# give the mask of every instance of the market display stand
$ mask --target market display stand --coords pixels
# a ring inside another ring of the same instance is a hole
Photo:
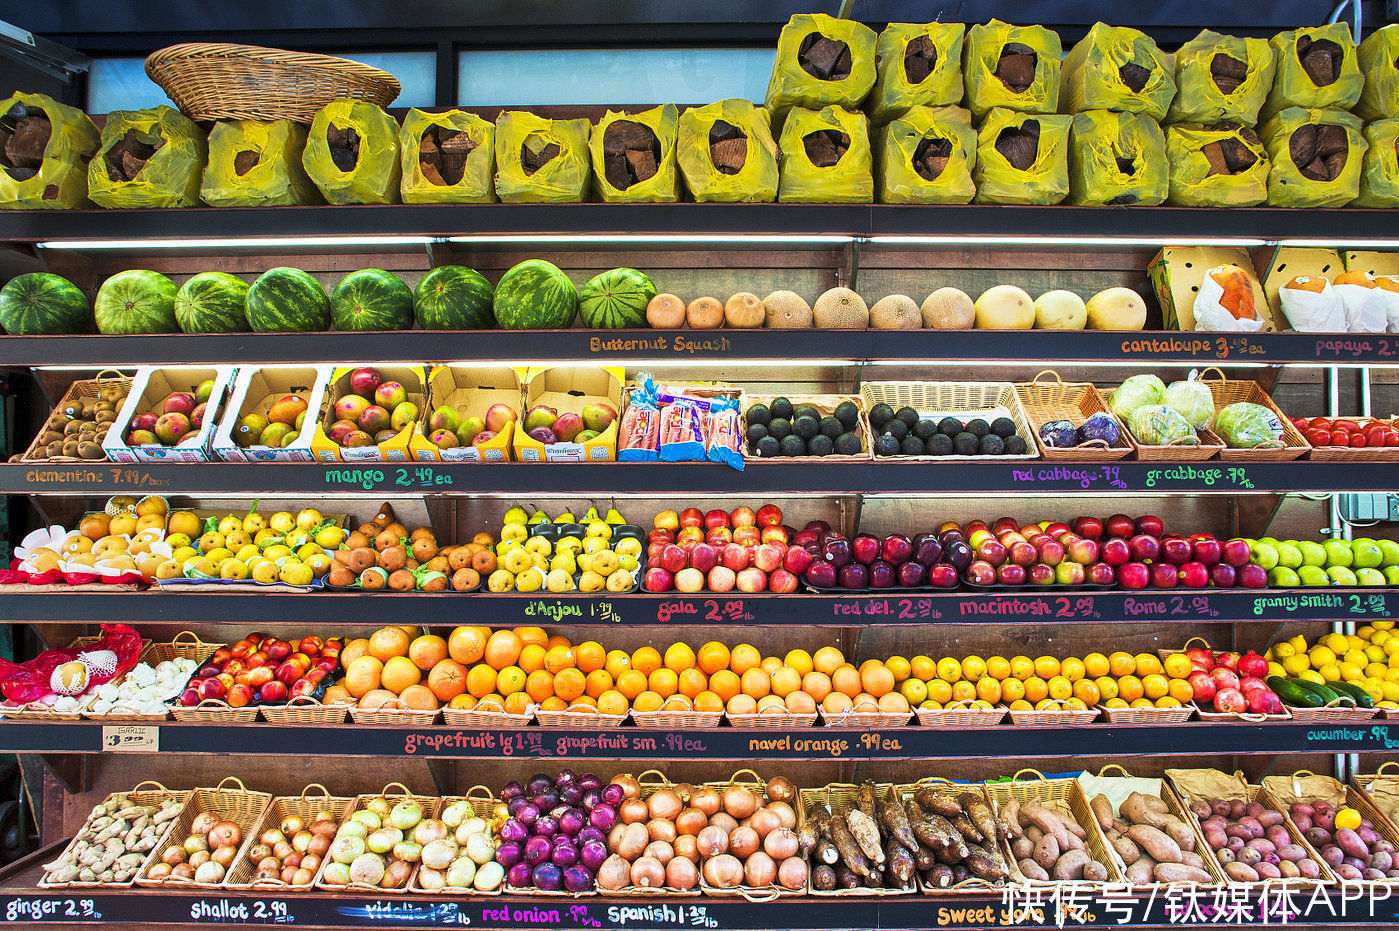
[[[410,280],[433,265],[460,263],[494,274],[525,257],[546,257],[579,279],[618,265],[637,267],[680,296],[788,289],[813,294],[840,283],[874,298],[956,285],[974,294],[993,283],[1015,283],[1033,294],[1061,286],[1088,293],[1116,284],[1145,289],[1145,267],[1163,238],[1238,237],[1264,251],[1297,222],[1290,210],[1231,210],[735,205],[451,206],[0,214],[0,237],[89,289],[118,269],[142,267],[182,276],[216,267],[243,274],[292,263],[330,282],[351,268],[386,267]],[[1399,754],[1384,722],[1320,728],[1300,723],[881,729],[473,731],[445,726],[107,725],[87,721],[0,725],[0,751],[40,756],[49,764],[43,840],[51,845],[74,832],[97,797],[151,776],[173,786],[213,785],[230,773],[261,790],[293,795],[311,780],[352,795],[396,779],[423,793],[450,793],[565,765],[612,774],[658,766],[679,780],[723,778],[742,764],[813,786],[839,781],[1006,777],[1027,764],[1055,773],[1119,762],[1143,776],[1180,764],[1262,772],[1330,771],[1338,754],[1360,754],[1365,771]],[[1300,494],[1393,490],[1394,467],[1361,463],[868,463],[599,465],[283,464],[0,464],[0,493],[29,501],[35,518],[69,522],[113,493],[157,493],[209,507],[259,498],[263,509],[303,501],[366,517],[387,497],[455,540],[493,526],[516,500],[556,511],[586,499],[646,521],[660,509],[777,502],[796,524],[815,518],[881,533],[1008,513],[1026,519],[1153,512],[1172,526],[1254,536],[1311,534],[1333,522],[1325,503]],[[1392,616],[1399,596],[1390,590],[1336,589],[744,595],[247,595],[72,592],[3,595],[3,621],[30,624],[55,645],[117,617],[158,638],[188,628],[207,640],[233,640],[250,629],[359,633],[384,623],[532,625],[605,638],[623,648],[681,640],[753,641],[770,653],[834,643],[849,656],[1076,653],[1180,647],[1192,635],[1227,649],[1263,648],[1281,637]],[[78,371],[51,368],[173,363],[462,362],[616,364],[669,377],[732,380],[760,393],[857,392],[861,380],[1028,381],[1042,368],[1109,385],[1140,370],[1182,374],[1196,364],[1264,383],[1290,414],[1385,413],[1393,409],[1399,346],[1389,337],[1326,339],[1285,332],[1237,337],[1174,333],[643,331],[621,333],[577,330],[545,333],[375,334],[0,338],[0,367],[32,375],[26,438]],[[1376,925],[1396,921],[1395,900],[1357,898],[1326,911],[1268,894],[1046,896],[1037,901],[959,896],[809,899],[436,897],[94,889],[47,893],[34,885],[52,848],[0,874],[0,918],[23,925],[188,926],[807,929],[1208,924],[1246,907],[1252,923]],[[1385,235],[1385,211],[1308,211],[1308,234],[1336,241]]]

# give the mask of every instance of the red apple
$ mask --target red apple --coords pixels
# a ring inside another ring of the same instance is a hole
[[[782,567],[783,561],[783,552],[774,546],[769,544],[764,544],[757,547],[753,560],[755,567],[766,573],[772,572]]]
[[[673,574],[663,568],[655,567],[646,571],[644,582],[646,592],[666,592],[671,590],[673,585]]]
[[[1082,516],[1073,520],[1072,530],[1085,538],[1096,540],[1101,538],[1105,529],[1102,521],[1094,517]]]
[[[1100,557],[1100,547],[1096,540],[1085,538],[1078,538],[1065,545],[1066,554],[1070,560],[1085,566],[1098,561]]]
[[[729,526],[729,517],[728,512],[718,509],[714,509],[707,512],[704,517],[704,526],[708,529],[712,529]]]
[[[790,543],[794,546],[804,546],[809,543],[814,543],[818,541],[819,536],[815,530],[803,529],[793,534]]]
[[[766,573],[751,566],[740,571],[737,575],[737,587],[739,591],[750,594],[763,592],[767,587],[768,578]]]
[[[733,510],[730,514],[730,520],[733,527],[737,528],[747,526],[756,526],[756,513],[751,507],[741,506]]]
[[[1150,583],[1150,569],[1145,563],[1132,561],[1121,565],[1116,568],[1116,575],[1118,583],[1125,589],[1145,589]]]
[[[200,689],[191,685],[184,690],[180,697],[180,702],[183,707],[194,707],[201,701]]]
[[[661,528],[659,529],[653,529],[648,535],[648,542],[672,543],[675,539],[675,530]]]
[[[831,531],[831,526],[827,521],[816,519],[807,522],[804,529],[813,531],[819,534]]]
[[[679,527],[679,514],[674,510],[663,510],[656,515],[653,522],[653,526],[657,529],[672,530],[677,530]]]
[[[951,589],[955,587],[959,582],[957,570],[948,563],[940,563],[928,568],[927,582],[931,587]],[[994,578],[994,571],[989,569],[989,564],[982,563],[988,568]]]
[[[1087,573],[1084,565],[1074,561],[1064,561],[1055,566],[1055,580],[1058,585],[1083,585],[1087,578]]]
[[[1009,557],[1011,562],[1027,568],[1038,560],[1038,553],[1032,545],[1026,541],[1011,544],[1009,548]]]
[[[897,579],[899,587],[908,588],[915,588],[925,584],[927,577],[927,568],[920,563],[912,561],[900,564],[897,568]]]
[[[1223,562],[1235,567],[1242,567],[1250,561],[1251,553],[1249,545],[1245,540],[1236,538],[1224,542],[1221,547],[1221,557]]]
[[[719,551],[713,546],[707,543],[697,543],[689,554],[689,565],[703,573],[708,573],[719,561]]]
[[[1209,569],[1204,563],[1196,561],[1189,561],[1179,566],[1179,582],[1187,588],[1204,588],[1209,584],[1210,578]]]
[[[736,542],[725,546],[720,555],[721,563],[737,573],[742,571],[750,565],[750,559],[747,549]]]
[[[677,542],[682,544],[686,542],[696,543],[701,542],[705,539],[705,532],[702,527],[694,526],[686,526],[680,528],[677,535]]]
[[[732,591],[736,583],[736,573],[725,565],[716,565],[710,569],[707,575],[707,586],[710,591],[720,593],[726,593]]]
[[[776,505],[769,503],[761,506],[756,513],[755,517],[757,525],[761,527],[778,526],[782,525],[783,515],[781,509]]]
[[[1006,547],[998,540],[992,536],[988,535],[981,539],[980,543],[973,548],[977,557],[995,567],[1004,563],[1009,555]]]
[[[1057,539],[1071,531],[1070,525],[1060,522],[1051,522],[1044,528],[1044,532]]]
[[[1164,526],[1162,520],[1158,517],[1151,515],[1144,515],[1136,519],[1135,525],[1137,533],[1147,534],[1152,536],[1161,537],[1164,533]]]
[[[706,577],[704,573],[693,567],[688,567],[678,571],[674,576],[674,585],[677,590],[686,593],[695,593],[700,591],[704,588]]]
[[[1233,588],[1237,583],[1238,570],[1233,566],[1225,562],[1214,563],[1209,568],[1210,583],[1214,586],[1220,588]]]
[[[908,562],[912,558],[914,549],[910,538],[902,534],[891,534],[884,539],[881,545],[881,557],[886,561],[895,566]]]
[[[717,548],[721,548],[729,543],[733,542],[733,535],[731,529],[727,527],[717,527],[709,530],[706,536],[706,542]]]
[[[785,545],[789,542],[791,535],[786,527],[779,526],[766,526],[761,528],[761,534],[760,539],[762,543],[779,543]]]
[[[1238,569],[1238,583],[1242,588],[1257,589],[1267,587],[1267,572],[1259,565],[1252,563],[1247,563]]]
[[[812,563],[813,559],[812,554],[803,547],[795,546],[789,548],[784,556],[783,568],[797,576],[801,576]]]
[[[704,514],[698,508],[687,508],[680,512],[678,519],[680,528],[693,527],[699,528],[704,526]]]
[[[1037,523],[1032,523],[1021,526],[1017,531],[1028,541],[1033,541],[1035,537],[1042,536],[1048,536],[1043,527]]]
[[[669,544],[660,552],[660,566],[673,574],[686,567],[688,561],[685,551],[680,547],[674,544]]]
[[[819,589],[832,589],[836,587],[837,581],[837,570],[832,564],[823,560],[817,560],[810,564],[803,576],[810,585]]]
[[[1165,562],[1180,565],[1190,560],[1192,555],[1192,547],[1186,539],[1179,537],[1168,537],[1161,540],[1161,557]]]
[[[1039,562],[1051,566],[1056,566],[1064,560],[1065,554],[1064,548],[1058,540],[1050,539],[1038,545],[1038,554]]]
[[[1004,585],[1022,585],[1026,583],[1027,575],[1025,567],[1017,563],[1006,563],[997,568],[997,581]]]
[[[255,644],[247,640],[241,640],[233,644],[230,650],[231,658],[242,659],[255,650]]]
[[[1213,699],[1218,687],[1208,672],[1195,671],[1188,676],[1187,680],[1193,691],[1193,696],[1196,701],[1207,702]]]
[[[1153,563],[1150,567],[1151,583],[1156,588],[1173,588],[1179,583],[1179,570],[1175,565],[1165,562]]]
[[[696,546],[700,545],[700,541],[691,539],[681,541],[677,544],[686,555],[687,563],[689,558],[689,555]]]
[[[1248,703],[1243,694],[1237,688],[1230,687],[1218,689],[1213,700],[1214,707],[1217,712],[1236,714],[1243,713],[1248,710]]]
[[[258,694],[260,701],[267,703],[280,703],[286,701],[289,696],[288,686],[281,682],[274,680],[259,687]]]
[[[1117,579],[1117,572],[1112,565],[1101,561],[1090,564],[1086,570],[1086,581],[1094,585],[1105,586],[1114,584]]]
[[[1111,566],[1120,566],[1132,560],[1132,551],[1127,540],[1120,537],[1111,537],[1100,546],[1100,558]]]
[[[1053,585],[1056,580],[1056,575],[1053,567],[1042,562],[1036,562],[1030,566],[1027,575],[1030,584],[1044,586]]]
[[[756,526],[750,525],[745,525],[736,528],[733,533],[733,539],[736,544],[747,546],[749,545],[756,546],[761,542],[761,532]]]
[[[227,696],[228,689],[223,680],[217,676],[200,680],[199,691],[200,700],[222,700]]]
[[[969,583],[980,586],[988,586],[995,583],[997,578],[997,569],[987,561],[978,559],[970,563],[965,571]]]
[[[798,577],[785,569],[779,568],[772,573],[768,581],[769,590],[775,593],[786,594],[796,591],[798,584]]]
[[[1110,536],[1129,538],[1139,532],[1135,521],[1126,515],[1118,513],[1109,517],[1103,524],[1106,533]]]
[[[1161,543],[1157,538],[1143,534],[1138,534],[1128,539],[1128,544],[1133,561],[1142,562],[1154,562],[1161,555]]]
[[[851,552],[855,560],[868,566],[880,557],[881,547],[881,541],[876,536],[861,533],[851,540]]]

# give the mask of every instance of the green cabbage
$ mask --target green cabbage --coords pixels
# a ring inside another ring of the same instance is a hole
[[[1166,399],[1166,387],[1159,377],[1147,374],[1129,377],[1113,392],[1110,404],[1111,411],[1123,422],[1136,410],[1144,405],[1155,405],[1164,404]]]
[[[1246,402],[1237,402],[1226,406],[1216,415],[1213,429],[1229,448],[1251,449],[1262,445],[1277,446],[1283,435],[1284,430],[1281,420],[1269,409],[1262,405]]]
[[[1180,414],[1164,404],[1148,404],[1136,408],[1128,418],[1128,427],[1139,444],[1147,446],[1162,446],[1182,441],[1182,445],[1194,445],[1198,443],[1198,438],[1193,428]]]
[[[1185,380],[1174,382],[1165,389],[1165,403],[1183,417],[1195,430],[1208,425],[1215,412],[1213,397],[1210,388],[1197,378],[1192,377]]]

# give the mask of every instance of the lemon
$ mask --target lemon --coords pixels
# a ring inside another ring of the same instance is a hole
[[[1334,820],[1336,829],[1345,829],[1354,830],[1360,827],[1362,817],[1358,811],[1349,807],[1341,808],[1335,815]]]
[[[1391,681],[1387,681],[1382,684],[1381,689],[1383,700],[1394,701],[1399,701],[1399,682]]]
[[[1341,681],[1349,682],[1358,680],[1364,678],[1364,672],[1361,666],[1351,662],[1341,662],[1337,668],[1340,674]],[[1325,670],[1323,670],[1323,675],[1325,674]]]
[[[928,692],[926,684],[921,680],[913,678],[908,678],[900,686],[900,692],[910,704],[916,706],[927,700]],[[1396,691],[1399,691],[1399,686],[1396,686]]]
[[[1311,664],[1307,654],[1301,653],[1285,658],[1282,662],[1283,669],[1291,676],[1297,676],[1311,668]]]
[[[1324,679],[1328,681],[1344,681],[1341,671],[1341,664],[1335,663],[1328,663],[1317,667],[1317,671],[1321,674]]]
[[[1270,650],[1271,658],[1282,660],[1287,658],[1296,654],[1296,648],[1290,643],[1285,642],[1274,645]]]
[[[1347,634],[1346,638],[1348,645],[1348,649],[1353,650],[1362,650],[1367,644],[1367,640],[1356,634]]]
[[[1286,677],[1287,673],[1283,666],[1276,662],[1270,662],[1268,665],[1268,670],[1267,674],[1269,677],[1274,676],[1281,676]]]
[[[1389,671],[1389,667],[1382,663],[1372,663],[1364,666],[1364,673],[1365,677],[1382,681],[1387,678]]]
[[[1387,657],[1382,647],[1377,645],[1372,644],[1363,651],[1365,656],[1369,662],[1375,662],[1384,663]]]
[[[1292,646],[1296,653],[1302,653],[1306,652],[1308,648],[1306,640],[1304,635],[1298,634],[1286,642]]]
[[[1321,645],[1313,647],[1308,653],[1312,668],[1319,668],[1325,665],[1335,663],[1337,659],[1336,653],[1331,648]]]
[[[1324,685],[1327,680],[1317,671],[1309,669],[1304,669],[1296,674],[1296,677],[1311,682]]]
[[[1349,648],[1349,642],[1345,634],[1332,632],[1326,635],[1320,639],[1319,644],[1323,645],[1338,653],[1342,653]]]
[[[1339,657],[1343,662],[1356,664],[1363,666],[1368,660],[1363,649],[1353,649],[1346,652]]]
[[[1380,631],[1388,631],[1393,630],[1395,622],[1392,620],[1376,620],[1371,622],[1371,626]]]

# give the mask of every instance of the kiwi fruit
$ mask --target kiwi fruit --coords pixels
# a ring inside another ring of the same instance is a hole
[[[815,456],[826,456],[831,454],[834,450],[834,440],[830,436],[823,434],[817,434],[808,441],[807,446],[808,454]]]
[[[930,455],[941,456],[950,455],[953,451],[953,442],[952,438],[942,433],[935,433],[925,442],[925,452]]]
[[[1004,443],[1002,438],[992,433],[981,437],[979,444],[979,455],[998,456],[1004,454]]]
[[[779,441],[779,442],[791,434],[792,430],[791,422],[783,417],[774,417],[767,426],[768,434]]]
[[[45,446],[45,456],[51,458],[62,456],[63,452],[64,443],[61,439],[52,441]]]
[[[869,412],[869,417],[872,427],[876,430],[882,430],[885,425],[894,418],[894,411],[891,406],[882,402],[875,405]],[[853,429],[853,425],[848,424],[846,425]],[[846,423],[843,419],[841,423]]]
[[[760,439],[756,445],[755,452],[761,458],[769,458],[776,457],[780,450],[780,445],[778,440],[769,435]]]
[[[75,435],[81,427],[83,422],[78,420],[70,420],[64,425],[63,432],[65,436]]]
[[[962,432],[953,437],[953,450],[956,455],[963,456],[972,456],[976,455],[979,447],[979,438],[970,432]]]
[[[862,451],[862,445],[859,437],[856,433],[850,432],[838,437],[835,444],[837,453],[841,455],[859,455]]]
[[[806,454],[806,443],[801,437],[794,435],[789,435],[780,440],[780,455],[788,457],[802,456]]]
[[[745,414],[748,424],[754,424],[767,425],[771,419],[770,411],[767,405],[759,403],[749,408]]]
[[[843,401],[834,409],[833,416],[848,430],[853,430],[857,424],[859,412],[856,404],[851,401]]]
[[[103,459],[105,454],[101,445],[93,442],[81,442],[78,446],[78,456],[85,460],[98,460]]]
[[[819,433],[833,440],[848,429],[837,417],[831,416],[825,416],[819,422]]]
[[[779,418],[789,420],[794,416],[794,409],[791,401],[784,397],[777,397],[769,404],[769,408],[772,418]]]
[[[877,456],[893,456],[899,454],[901,447],[900,441],[896,439],[889,433],[884,433],[879,436],[875,443],[874,451]]]
[[[892,436],[897,440],[901,442],[909,433],[907,425],[902,420],[894,419],[884,426],[884,432]]]
[[[925,447],[923,441],[914,435],[909,435],[901,442],[901,452],[905,455],[924,455],[925,451]]]

